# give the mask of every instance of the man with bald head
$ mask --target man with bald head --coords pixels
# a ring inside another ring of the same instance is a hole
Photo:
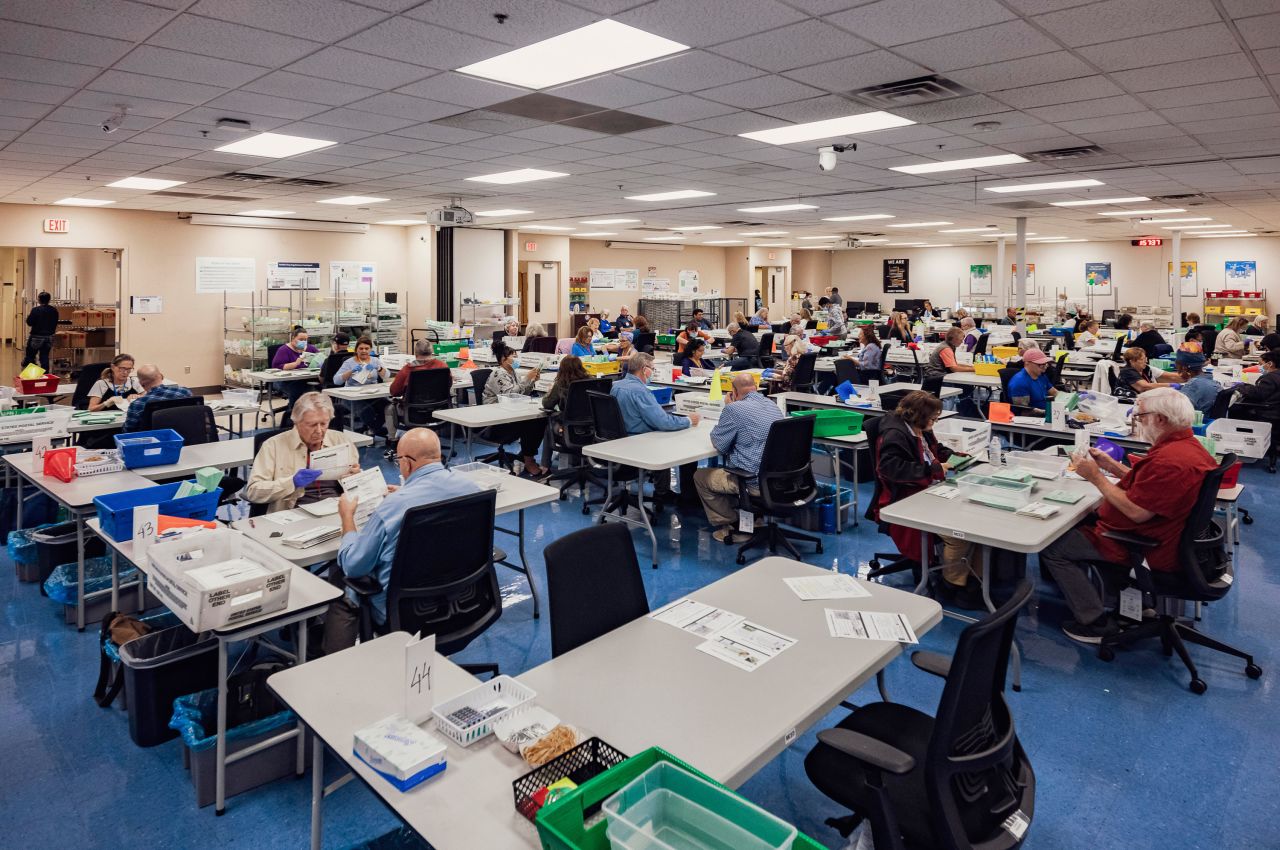
[[[749,373],[739,373],[733,376],[731,393],[725,398],[725,407],[711,435],[711,442],[725,459],[724,466],[699,469],[694,475],[694,482],[716,540],[729,544],[745,541],[748,535],[735,533],[734,528],[738,517],[739,479],[727,472],[725,467],[744,470],[754,473],[747,485],[754,490],[759,485],[755,475],[759,470],[766,439],[771,425],[783,415],[777,404],[768,400],[758,392],[753,375]]]
[[[140,422],[144,410],[151,402],[192,397],[190,390],[177,384],[165,384],[163,374],[155,364],[141,364],[136,371],[138,381],[143,390],[142,394],[135,396],[128,406],[123,431],[128,432],[140,430]]]
[[[431,429],[415,428],[406,433],[397,443],[395,459],[401,478],[400,486],[388,486],[389,494],[358,530],[355,521],[357,500],[349,494],[339,498],[338,509],[342,532],[338,563],[345,575],[353,578],[373,574],[385,589],[389,581],[404,515],[408,509],[478,492],[481,488],[468,477],[456,474],[442,466],[440,440]],[[358,610],[353,599],[343,597],[330,606],[325,625],[324,650],[327,655],[354,645],[358,630]],[[372,597],[374,619],[378,625],[386,621],[386,590]]]

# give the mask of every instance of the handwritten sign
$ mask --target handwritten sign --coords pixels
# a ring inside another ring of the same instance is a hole
[[[435,657],[435,634],[419,639],[416,634],[405,646],[405,716],[413,723],[418,724],[430,718],[433,707],[433,665]]]
[[[145,559],[149,546],[156,540],[158,521],[158,505],[153,504],[135,507],[133,513],[133,530],[132,537],[134,548],[134,559]]]

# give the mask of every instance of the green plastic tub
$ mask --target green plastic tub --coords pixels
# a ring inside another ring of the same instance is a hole
[[[830,437],[856,435],[862,432],[864,415],[859,411],[832,409],[818,409],[791,412],[790,416],[806,416],[815,418],[814,437]]]
[[[461,348],[470,346],[470,340],[464,339],[457,339],[455,340],[442,340],[432,344],[435,355],[438,356],[445,354],[456,354]]]

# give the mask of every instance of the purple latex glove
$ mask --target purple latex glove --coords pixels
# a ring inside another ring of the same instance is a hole
[[[293,482],[295,486],[304,488],[318,479],[322,475],[322,470],[304,468],[297,471],[293,477]]]

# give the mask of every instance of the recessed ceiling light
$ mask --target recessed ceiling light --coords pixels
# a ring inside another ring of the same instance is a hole
[[[1213,224],[1211,225],[1186,225],[1163,227],[1162,229],[1170,230],[1185,231],[1212,230],[1217,229],[1233,229],[1233,226],[1228,224]]]
[[[219,152],[275,159],[289,157],[335,145],[336,142],[275,133],[261,133],[214,149]]]
[[[722,229],[722,226],[708,225],[688,225],[684,226],[670,227],[666,229],[674,231],[700,231]]]
[[[869,239],[859,239],[858,241],[864,244],[879,243],[888,243],[890,239],[884,238],[873,238]]]
[[[926,222],[920,222],[902,223],[887,225],[890,228],[915,228],[924,227],[945,226],[953,223],[949,221],[930,221]]]
[[[777,236],[788,235],[789,231],[763,231],[741,232],[736,235],[751,237],[758,236],[762,236],[766,237],[771,236]]]
[[[293,211],[287,211],[267,209],[258,209],[237,213],[238,215],[260,217],[268,217],[290,215],[297,214]]]
[[[395,219],[376,222],[376,224],[383,225],[395,225],[404,226],[428,224],[428,220],[410,219]]]
[[[1102,181],[1091,179],[1072,180],[1048,182],[1042,183],[1018,184],[984,187],[985,192],[1005,193],[1052,190],[1105,185]]]
[[[1140,223],[1147,224],[1158,224],[1179,223],[1194,222],[1213,221],[1212,217],[1185,217],[1182,218],[1143,219]]]
[[[785,145],[839,136],[853,135],[915,124],[912,120],[881,111],[860,114],[739,134],[741,137],[776,145]]]
[[[1026,241],[1035,241],[1039,242],[1044,241],[1060,241],[1069,239],[1071,237],[1061,236],[1046,236],[1042,237],[1037,237],[1033,239],[1030,238]]]
[[[765,243],[756,243],[756,247],[791,247],[791,243],[767,242]]]
[[[1159,208],[1155,209],[1136,210],[1126,211],[1111,211],[1098,213],[1099,215],[1104,216],[1137,217],[1139,216],[1160,214],[1185,212],[1184,208]]]
[[[993,232],[993,228],[985,227],[971,227],[969,228],[965,228],[941,230],[938,232],[943,233],[966,233],[979,232],[988,233]]]
[[[615,232],[585,232],[575,234],[575,238],[601,237],[617,235]]]
[[[1079,200],[1063,202],[1052,202],[1051,205],[1062,207],[1076,207],[1100,205],[1126,203],[1145,202],[1151,199],[1144,196],[1129,196],[1124,197],[1084,200]]]
[[[86,198],[69,197],[53,202],[56,205],[80,206],[91,207],[102,206],[114,203],[114,201]]]
[[[1009,237],[1016,238],[1017,235],[1016,232],[1008,232],[1006,233],[993,233],[989,235],[999,237]],[[1028,232],[1024,235],[1028,237],[1036,235],[1034,232]]]
[[[719,245],[744,244],[742,240],[715,240],[701,243],[707,245]]]
[[[584,220],[579,223],[591,225],[607,225],[629,223],[638,223],[643,221],[639,219],[623,218],[612,218],[608,219]]]
[[[688,46],[615,21],[606,19],[458,69],[462,73],[528,88],[540,89],[633,65],[686,50]]]
[[[841,238],[837,235],[815,235],[813,236],[805,236],[797,237],[801,240],[831,240]]]
[[[492,174],[465,178],[467,181],[506,185],[515,184],[568,176],[567,173],[538,169],[526,168]]]
[[[760,213],[795,211],[813,209],[818,209],[817,205],[798,203],[784,204],[744,208],[738,208],[739,212]]]
[[[833,246],[817,245],[811,245],[807,246],[797,246],[792,250],[831,250]]]
[[[134,176],[122,179],[106,185],[111,188],[132,189],[150,191],[161,190],[184,184],[186,181],[167,180]]]
[[[918,247],[927,245],[927,243],[919,242],[900,242],[896,243],[890,242],[886,245],[894,247]]]
[[[1006,154],[983,157],[979,157],[949,161],[925,163],[913,165],[890,167],[889,170],[910,174],[926,174],[956,170],[975,169],[1003,165],[1007,165],[1027,162],[1027,158],[1014,154]]]
[[[953,247],[953,243],[932,243],[921,246],[924,247]]]
[[[717,193],[689,189],[633,196],[626,196],[626,199],[638,201],[658,201],[677,200],[713,196]]]
[[[378,197],[353,195],[317,201],[319,203],[355,206],[363,204],[368,204],[384,202],[390,200],[387,198],[382,198]]]
[[[1208,233],[1196,234],[1192,234],[1197,238],[1221,238],[1225,237],[1238,238],[1252,237],[1258,235],[1242,231],[1231,231],[1229,232]]]
[[[517,209],[495,209],[497,210],[477,211],[473,214],[478,217],[500,217],[518,215],[530,214],[534,211]]]
[[[676,235],[673,236],[645,237],[644,241],[673,241],[686,239],[687,237]]]
[[[567,232],[576,230],[573,227],[537,224],[520,224],[519,227],[522,230],[535,230],[554,231]]]
[[[856,214],[850,215],[823,218],[822,221],[833,222],[841,222],[854,221],[891,219],[896,216],[888,214]]]

